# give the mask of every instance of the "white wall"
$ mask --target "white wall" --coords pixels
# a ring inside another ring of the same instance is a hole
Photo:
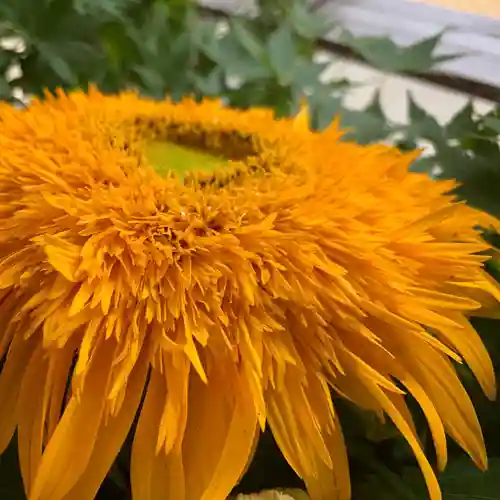
[[[381,97],[382,107],[390,120],[399,123],[407,123],[407,93],[411,92],[417,103],[429,112],[441,123],[445,123],[462,107],[471,99],[468,95],[416,79],[381,72],[366,65],[355,62],[334,55],[328,52],[323,51],[317,53],[317,59],[325,62],[332,61],[323,75],[324,80],[346,78],[358,84],[346,94],[345,106],[352,109],[360,109],[368,103],[377,89],[381,89]],[[476,110],[481,113],[487,112],[494,107],[494,103],[483,99],[473,98],[472,101]]]

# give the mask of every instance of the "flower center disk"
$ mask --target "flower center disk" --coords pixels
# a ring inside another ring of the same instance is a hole
[[[176,144],[172,142],[155,141],[146,145],[144,153],[148,161],[157,173],[163,177],[173,173],[183,180],[186,172],[190,171],[194,173],[202,172],[205,173],[213,173],[227,166],[227,161],[225,158],[208,153],[202,150]]]

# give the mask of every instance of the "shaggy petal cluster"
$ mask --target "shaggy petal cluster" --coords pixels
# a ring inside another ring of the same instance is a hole
[[[350,481],[345,446],[331,393],[392,420],[412,448],[424,474],[432,500],[441,499],[438,483],[420,444],[404,396],[411,392],[429,421],[440,469],[447,463],[446,434],[451,436],[482,469],[488,464],[476,413],[455,371],[454,362],[467,362],[489,398],[495,396],[495,380],[489,356],[467,317],[484,313],[500,299],[499,288],[482,269],[489,250],[476,228],[498,223],[450,196],[454,183],[432,181],[407,169],[415,157],[382,145],[364,146],[340,141],[336,127],[315,134],[304,123],[304,118],[275,120],[270,110],[235,111],[213,101],[154,102],[129,93],[109,97],[95,91],[53,95],[22,110],[0,105],[0,353],[4,360],[0,378],[0,450],[4,450],[17,430],[22,475],[29,500],[92,500],[129,433],[133,432],[131,479],[133,500],[224,500],[249,466],[261,430],[268,424],[285,458],[305,483],[311,500],[350,499]],[[224,160],[215,173],[193,173],[180,180],[167,165],[151,164],[148,148],[159,141],[199,150]]]

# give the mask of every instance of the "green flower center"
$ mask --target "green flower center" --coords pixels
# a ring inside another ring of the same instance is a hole
[[[182,181],[187,172],[191,171],[195,173],[199,172],[208,173],[216,172],[227,165],[227,159],[201,150],[169,142],[155,141],[147,145],[144,152],[147,159],[159,175],[166,176],[170,173],[175,173]]]

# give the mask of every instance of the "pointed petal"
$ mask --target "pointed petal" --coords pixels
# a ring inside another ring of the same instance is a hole
[[[36,347],[36,343],[33,337],[27,340],[23,339],[22,335],[16,335],[13,340],[10,346],[5,363],[0,374],[0,399],[1,403],[0,420],[0,454],[6,449],[14,434],[19,416],[19,407],[18,403],[24,371]]]
[[[117,415],[108,417],[106,425],[102,423],[87,468],[71,491],[66,495],[66,500],[87,500],[95,498],[101,484],[118,454],[129,432],[138,410],[146,382],[149,365],[144,351],[132,371],[127,385],[123,403]]]
[[[346,448],[341,428],[340,422],[335,417],[335,428],[328,433],[325,433],[325,441],[332,458],[332,468],[328,467],[323,460],[318,461],[316,474],[304,478],[305,484],[311,500],[350,500],[351,496],[351,489],[349,467]]]
[[[247,465],[253,449],[255,435],[258,431],[258,422],[257,413],[250,395],[250,389],[241,377],[239,383],[240,391],[235,394],[235,401],[229,426],[220,458],[214,471],[210,482],[200,500],[225,500],[233,489]]]
[[[206,497],[224,500],[239,480],[253,457],[257,440],[257,412],[253,404],[248,386],[239,380],[233,361],[222,358],[217,359],[216,365],[209,363],[208,380],[206,384],[193,372],[191,376],[189,391],[189,412],[182,450],[186,489],[186,500],[199,500]]]
[[[304,131],[310,131],[310,111],[306,97],[302,97],[300,103],[300,110],[293,119],[294,126],[297,130]]]
[[[45,397],[47,400],[48,410],[47,423],[47,439],[51,438],[61,418],[64,405],[64,399],[69,397],[66,393],[68,386],[71,373],[71,368],[74,357],[74,349],[68,344],[65,349],[61,350],[57,354],[53,353],[49,360],[49,368],[47,378],[47,383]]]
[[[479,335],[467,319],[462,316],[457,314],[452,316],[453,321],[459,326],[456,327],[444,328],[440,330],[438,335],[444,338],[461,355],[472,371],[477,379],[487,397],[491,400],[495,399],[496,395],[496,379],[493,364],[488,352]]]
[[[40,344],[25,370],[19,403],[18,446],[19,461],[25,490],[29,494],[42,457],[45,419],[46,410],[43,386],[47,384],[47,377],[48,365],[47,360],[43,358],[43,349]]]
[[[47,445],[30,495],[30,500],[62,500],[76,483],[84,472],[90,459],[102,418],[106,394],[115,346],[113,342],[102,343],[96,352],[86,380],[85,388],[81,395],[81,399],[71,398],[55,431]]]
[[[269,390],[267,397],[269,409],[269,424],[280,450],[291,466],[304,481],[312,500],[348,500],[350,496],[350,484],[346,450],[340,426],[333,408],[328,388],[314,372],[306,375],[307,382],[297,373],[291,375],[289,367],[286,379],[286,392]],[[300,440],[294,436],[303,436]]]
[[[401,382],[405,385],[421,407],[423,412],[426,417],[433,439],[435,446],[438,465],[439,470],[444,470],[447,462],[447,447],[446,436],[444,426],[440,416],[435,407],[432,401],[422,387],[410,374],[406,373],[400,377]]]
[[[480,425],[472,403],[469,397],[449,360],[432,349],[422,347],[411,354],[413,356],[408,356],[407,364],[435,406],[445,426],[446,431],[469,455],[480,468],[485,469],[487,465],[486,452]]]
[[[189,376],[191,365],[186,356],[181,353],[174,353],[164,357],[164,361],[163,365],[165,373],[165,381],[167,388],[168,394],[159,427],[158,438],[156,448],[156,454],[163,448],[165,454],[168,454],[173,448],[178,454],[184,436],[187,418],[188,396]]]
[[[132,495],[134,499],[145,500],[184,500],[185,481],[182,466],[182,456],[178,453],[171,453],[167,456],[163,449],[156,455],[159,428],[167,396],[167,390],[164,377],[156,370],[152,370],[144,402],[136,429],[132,451],[131,470]]]
[[[423,474],[426,482],[430,498],[430,500],[441,500],[442,496],[439,484],[432,468],[429,463],[415,434],[405,418],[388,396],[383,390],[370,380],[364,380],[368,389],[379,402],[382,407],[397,427],[412,449]]]
[[[185,464],[186,490],[186,500],[199,500],[210,483],[221,456],[231,419],[231,412],[230,395],[224,375],[223,361],[219,369],[209,373],[207,385],[203,383],[197,376],[192,376],[189,389],[189,412],[183,446],[183,453]]]
[[[266,399],[268,406],[268,421],[274,437],[284,457],[297,474],[302,477],[315,474],[317,457],[312,443],[309,439],[309,433],[311,429],[311,415],[309,415],[309,423],[305,422],[306,426],[305,430],[298,414],[301,410],[299,402],[292,401],[290,393],[291,386],[300,383],[297,376],[289,374],[290,367],[285,374],[286,382],[280,390],[270,389],[266,395]],[[295,436],[304,436],[300,439],[296,439]]]
[[[151,480],[151,495],[150,500],[185,500],[185,490],[186,486],[184,478],[185,476],[184,471],[183,458],[181,452],[173,451],[167,455],[163,450],[154,458]]]

